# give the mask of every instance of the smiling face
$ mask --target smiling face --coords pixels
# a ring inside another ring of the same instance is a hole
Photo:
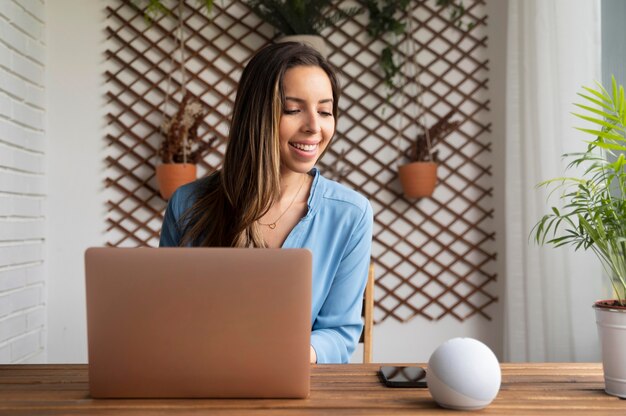
[[[329,143],[335,131],[335,120],[333,114],[333,91],[329,77],[323,69],[317,66],[297,66],[286,70],[283,81],[283,88],[285,100],[279,126],[281,169],[282,174],[291,172],[305,173],[311,170]]]

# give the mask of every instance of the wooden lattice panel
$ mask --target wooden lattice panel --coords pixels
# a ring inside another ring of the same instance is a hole
[[[367,14],[360,15],[322,33],[329,43],[329,60],[340,69],[344,94],[340,105],[341,113],[334,142],[319,166],[323,173],[366,195],[374,207],[375,223],[372,259],[377,264],[375,321],[379,322],[389,317],[405,322],[418,314],[430,320],[449,315],[461,320],[477,314],[489,319],[488,306],[498,299],[493,295],[495,255],[489,137],[486,46],[484,0],[466,1],[465,23],[474,22],[472,30],[460,30],[449,22],[447,11],[436,8],[434,0],[418,0],[408,13],[413,31],[399,40],[399,49],[407,62],[419,62],[420,76],[414,76],[416,65],[404,64],[404,86],[388,100],[377,63],[383,41],[371,41],[365,30]],[[110,0],[107,9],[107,96],[109,100],[108,124],[108,244],[114,246],[157,245],[165,202],[159,197],[153,176],[160,136],[158,132],[167,93],[171,91],[167,114],[172,114],[181,98],[176,37],[175,2],[171,2],[172,13],[147,26],[142,15],[128,0]],[[221,165],[236,86],[243,67],[252,54],[276,36],[272,27],[259,20],[245,5],[236,1],[217,2],[209,19],[198,2],[188,0],[184,7],[184,29],[188,88],[211,109],[199,132],[204,141],[216,135],[217,145],[199,166],[201,176]],[[460,128],[439,145],[439,183],[432,198],[408,200],[402,196],[396,173],[404,152],[420,131],[415,120],[424,118],[429,126],[451,109],[457,109],[453,120],[461,121]],[[425,115],[416,103],[421,87]]]
[[[408,14],[411,18],[412,33],[400,40],[398,49],[404,52],[404,62],[410,62],[412,51],[418,51],[416,61],[423,70],[416,78],[416,65],[405,64],[406,84],[386,103],[387,92],[382,84],[376,64],[378,53],[384,46],[380,41],[372,44],[358,18],[331,31],[326,37],[334,46],[329,59],[343,71],[345,88],[337,140],[322,164],[334,169],[336,177],[369,197],[374,209],[376,221],[372,254],[377,266],[376,322],[392,317],[403,322],[419,314],[429,319],[438,319],[448,314],[462,320],[477,313],[489,318],[485,308],[497,299],[488,289],[497,276],[491,271],[495,258],[491,219],[493,215],[491,177],[488,155],[490,148],[485,133],[491,128],[487,121],[488,101],[485,93],[487,80],[486,51],[484,4],[480,0],[466,5],[465,23],[475,23],[471,31],[460,30],[450,23],[446,12],[436,8],[433,0],[417,1]],[[440,182],[432,198],[416,201],[403,199],[397,178],[397,165],[405,160],[400,156],[420,132],[416,124],[424,111],[429,126],[452,109],[457,109],[453,119],[461,122],[458,131],[450,135],[438,148],[441,161],[438,174]],[[423,111],[417,105],[417,92],[423,90]]]

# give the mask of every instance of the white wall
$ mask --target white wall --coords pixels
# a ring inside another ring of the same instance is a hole
[[[48,139],[50,144],[48,154],[49,201],[48,206],[49,221],[47,230],[48,242],[47,266],[48,274],[48,362],[87,362],[83,253],[88,246],[103,246],[105,225],[104,176],[104,107],[102,85],[104,3],[99,1],[69,0],[53,0],[46,3],[48,56],[46,84],[48,88]]]
[[[16,2],[5,0],[0,2],[0,363],[19,363],[45,361],[45,296],[44,225],[47,220],[44,200],[46,192],[44,158],[47,139],[44,130],[45,106],[44,91],[45,43],[44,38],[45,12],[43,3],[38,0]]]

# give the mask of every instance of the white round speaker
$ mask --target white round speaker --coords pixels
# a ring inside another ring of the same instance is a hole
[[[470,410],[481,409],[490,404],[497,395],[501,382],[501,372],[498,360],[495,355],[486,345],[479,341],[471,338],[455,338],[447,341],[438,347],[430,357],[426,377],[429,390],[432,397],[442,407],[461,410]]]

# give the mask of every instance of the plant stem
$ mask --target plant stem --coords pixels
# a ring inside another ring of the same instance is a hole
[[[179,0],[178,5],[178,12],[179,46],[180,60],[181,82],[181,92],[182,96],[181,103],[184,103],[184,98],[186,95],[186,84],[185,61],[184,47],[183,36],[183,8],[184,0]],[[183,134],[183,163],[186,164],[187,162],[187,134]]]
[[[417,2],[413,2],[413,6],[407,13],[408,26],[405,32],[407,40],[409,43],[409,54],[412,58],[411,62],[413,63],[415,68],[414,81],[417,88],[416,103],[418,108],[416,118],[419,119],[424,131],[428,151],[427,153],[429,161],[434,161],[433,152],[430,134],[430,130],[426,124],[425,115],[425,109],[423,103],[423,97],[424,88],[420,82],[421,68],[417,59],[417,49],[415,43],[416,42],[413,36],[413,20],[417,11],[418,6]],[[416,144],[415,154],[418,155],[419,151]]]

